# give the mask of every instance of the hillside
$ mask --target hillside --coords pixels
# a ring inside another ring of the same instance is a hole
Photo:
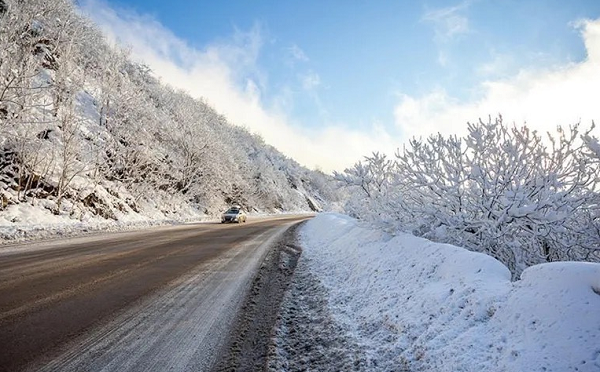
[[[21,226],[44,222],[63,222],[176,220],[213,216],[234,202],[255,213],[272,213],[290,211],[317,211],[335,197],[331,177],[320,172],[308,170],[246,130],[234,125],[203,101],[161,83],[146,66],[133,62],[125,49],[109,45],[91,22],[79,14],[70,0],[52,1],[34,0],[23,3],[10,0],[0,0],[0,180],[1,205],[0,226]]]

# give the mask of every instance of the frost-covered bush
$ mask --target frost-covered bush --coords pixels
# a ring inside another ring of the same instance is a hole
[[[485,252],[503,261],[516,276],[525,268],[536,263],[563,260],[579,260],[598,261],[600,257],[599,183],[600,169],[598,140],[591,135],[592,127],[582,132],[579,125],[570,126],[567,130],[558,128],[556,133],[543,136],[525,126],[520,127],[505,125],[501,118],[469,125],[469,134],[465,137],[434,135],[425,140],[414,139],[390,161],[381,155],[375,154],[335,177],[348,187],[355,190],[355,195],[347,204],[348,210],[357,217],[436,240],[463,246],[476,251]]]

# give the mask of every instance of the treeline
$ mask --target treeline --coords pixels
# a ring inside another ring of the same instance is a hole
[[[593,125],[584,131],[579,124],[542,135],[523,126],[507,125],[500,118],[470,125],[466,137],[434,135],[425,140],[414,139],[391,159],[377,153],[336,176],[346,187],[352,196],[346,204],[348,212],[361,219],[371,221],[392,230],[407,231],[436,241],[450,243],[492,255],[507,265],[516,277],[525,268],[534,264],[561,260],[600,261],[600,146],[597,138],[592,135]]]
[[[193,208],[207,214],[215,214],[228,204],[235,203],[255,211],[319,210],[328,200],[336,199],[330,176],[302,167],[244,129],[232,125],[206,103],[161,83],[146,66],[132,62],[125,50],[109,45],[91,22],[79,14],[70,0],[0,0],[0,191],[2,195],[2,208],[25,202],[42,206],[57,214],[69,214],[74,218],[84,219],[89,213],[117,220],[120,214],[159,212],[164,215],[176,214],[183,208]]]

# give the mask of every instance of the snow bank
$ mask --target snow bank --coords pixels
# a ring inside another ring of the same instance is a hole
[[[510,272],[503,264],[489,256],[449,245],[435,243],[406,234],[393,237],[377,230],[361,227],[354,219],[336,214],[321,214],[307,223],[301,232],[304,250],[303,257],[329,290],[330,305],[339,322],[369,351],[370,371],[407,370],[415,371],[600,371],[600,264],[564,262],[534,266],[524,271],[520,281],[510,282]]]
[[[191,209],[182,211],[171,219],[157,213],[153,214],[148,212],[144,215],[136,213],[126,214],[122,213],[118,214],[119,220],[113,221],[89,214],[82,220],[74,219],[68,214],[55,215],[50,211],[52,206],[44,208],[44,204],[53,202],[47,200],[39,200],[36,206],[25,203],[10,205],[0,213],[0,246],[7,244],[33,240],[80,235],[95,232],[118,231],[145,228],[153,226],[168,225],[183,223],[191,221],[201,221],[210,220],[211,218],[201,214],[191,212]]]

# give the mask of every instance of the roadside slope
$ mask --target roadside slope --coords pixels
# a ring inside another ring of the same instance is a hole
[[[352,218],[336,214],[321,214],[305,224],[299,233],[303,254],[298,267],[304,264],[325,290],[327,306],[336,324],[360,346],[366,357],[361,371],[507,371],[588,372],[600,370],[600,263],[558,262],[533,266],[525,270],[519,280],[513,282],[508,268],[492,257],[450,245],[436,243],[407,234],[390,235],[379,230],[364,226]],[[315,331],[305,330],[318,337],[321,324],[314,322]],[[353,353],[350,346],[346,353]]]

